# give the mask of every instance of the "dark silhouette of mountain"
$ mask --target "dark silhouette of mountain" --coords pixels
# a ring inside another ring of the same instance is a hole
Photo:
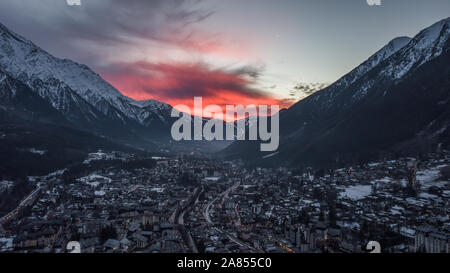
[[[268,154],[259,152],[259,143],[236,142],[224,150],[225,156],[233,158],[243,158],[254,164],[263,165],[283,165],[299,167],[312,166],[333,166],[371,160],[387,156],[394,156],[400,153],[412,154],[433,151],[439,146],[444,148],[448,146],[449,139],[450,61],[450,17],[422,31],[412,39],[405,38],[395,39],[368,60],[332,85],[300,101],[287,110],[280,113],[280,147],[277,153]]]

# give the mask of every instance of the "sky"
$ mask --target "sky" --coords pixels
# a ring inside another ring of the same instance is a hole
[[[138,100],[155,99],[172,105],[183,104],[192,106],[194,96],[203,96],[203,104],[261,104],[288,107],[297,101],[334,82],[368,58],[395,37],[416,35],[421,29],[450,16],[450,0],[382,0],[379,6],[368,5],[366,0],[129,0],[81,0],[81,6],[68,6],[65,0],[1,0],[0,5],[0,21],[12,30],[22,35],[57,57],[70,59],[89,66],[124,94]]]

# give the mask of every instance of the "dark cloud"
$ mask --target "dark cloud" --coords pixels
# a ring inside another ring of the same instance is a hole
[[[263,74],[266,69],[265,65],[247,65],[240,68],[236,69],[232,71],[235,74],[240,75],[244,75],[248,76],[253,79],[258,79]]]
[[[119,89],[122,93],[136,99],[155,99],[174,104],[192,99],[196,95],[220,105],[240,103],[245,104],[273,104],[286,103],[272,98],[272,95],[256,87],[256,83],[267,69],[264,65],[242,65],[236,68],[236,64],[217,68],[203,61],[202,54],[216,54],[220,56],[246,56],[239,48],[224,46],[216,33],[203,32],[196,29],[195,24],[210,17],[215,12],[205,7],[204,0],[82,0],[82,5],[69,7],[64,0],[13,0],[0,3],[0,20],[6,20],[10,28],[37,43],[41,47],[60,57],[68,58],[88,65]],[[178,62],[164,56],[171,54],[174,48],[189,57]],[[192,52],[200,54],[200,58],[193,57],[189,64]],[[128,59],[133,54],[139,58]],[[155,56],[147,56],[150,51]]]
[[[82,6],[68,6],[64,0],[42,0],[38,1],[24,0],[15,0],[13,1],[3,1],[0,5],[0,18],[14,30],[35,41],[53,53],[83,61],[92,59],[96,55],[86,50],[83,46],[89,46],[90,41],[99,47],[103,46],[110,47],[119,44],[132,44],[138,41],[158,42],[176,44],[181,44],[193,32],[186,27],[206,19],[213,14],[212,10],[201,8],[201,0],[120,0],[82,1]]]
[[[325,88],[330,84],[326,83],[309,83],[297,82],[299,83],[295,83],[294,87],[290,91],[290,96],[294,98],[303,98],[311,95],[318,91],[319,91]]]
[[[100,4],[90,5],[90,3],[84,4],[82,10],[76,10],[72,11],[69,17],[62,18],[63,27],[66,31],[68,28],[83,38],[114,41],[114,40],[125,41],[129,41],[133,38],[148,40],[168,41],[169,42],[173,40],[173,35],[184,31],[186,26],[203,20],[209,17],[213,11],[199,9],[197,5],[198,1],[182,0],[154,0],[150,1],[142,0],[103,0]]]

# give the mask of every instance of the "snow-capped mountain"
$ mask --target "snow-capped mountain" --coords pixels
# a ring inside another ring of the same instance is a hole
[[[69,104],[88,104],[111,119],[120,121],[125,124],[130,120],[135,121],[144,126],[152,126],[152,121],[157,120],[166,124],[172,107],[167,104],[155,101],[139,102],[123,95],[116,89],[88,67],[69,60],[56,58],[21,36],[12,32],[0,23],[0,68],[29,86],[52,104],[58,110],[64,111]],[[96,115],[94,111],[88,107],[83,106],[81,112],[89,116]],[[64,98],[70,98],[70,101],[64,101]],[[92,117],[85,117],[91,120]]]
[[[423,30],[417,35],[406,45],[386,59],[384,63],[379,66],[374,67],[375,72],[369,75],[367,74],[361,78],[355,92],[352,96],[353,99],[360,99],[365,96],[370,89],[381,82],[391,82],[391,84],[398,82],[424,64],[430,61],[444,53],[448,50],[448,46],[450,35],[450,17],[438,22]],[[382,92],[385,96],[387,91]]]
[[[112,151],[120,151],[141,153],[137,150],[117,143],[103,137],[93,135],[89,132],[83,131],[73,128],[73,124],[59,111],[24,83],[12,77],[0,69],[0,163],[0,173],[7,176],[26,175],[43,175],[66,167],[76,162],[81,162],[88,154],[99,150]],[[128,136],[122,133],[121,137]]]
[[[137,101],[125,96],[88,67],[70,60],[57,58],[37,46],[32,42],[11,31],[0,23],[0,70],[15,80],[21,82],[55,109],[65,118],[65,125],[116,141],[120,143],[151,150],[158,149],[154,144],[159,144],[160,149],[190,150],[193,143],[181,143],[173,145],[171,135],[171,125],[177,119],[171,117],[172,107],[167,104],[153,100]],[[201,144],[209,151],[221,149],[225,146],[210,142]]]
[[[277,155],[267,157],[258,151],[260,145],[253,145],[246,142],[235,142],[224,152],[232,157],[245,158],[261,164],[286,164],[300,166],[340,163],[351,160],[361,160],[388,152],[424,151],[439,144],[449,145],[450,141],[448,125],[450,121],[448,111],[450,100],[450,18],[446,18],[423,30],[413,38],[401,37],[393,40],[359,66],[330,86],[300,101],[287,110],[280,113],[280,148]]]
[[[39,122],[44,122],[56,124],[66,124],[67,120],[55,109],[37,94],[34,92],[27,86],[21,82],[11,77],[0,69],[0,120],[3,121],[18,119]]]
[[[367,60],[333,84],[326,88],[315,96],[315,100],[318,101],[323,100],[323,102],[328,104],[332,103],[333,98],[337,96],[340,90],[342,90],[346,88],[352,84],[362,76],[401,49],[409,43],[412,39],[408,37],[397,37],[389,42],[389,43],[373,55]],[[327,100],[322,98],[327,97]]]
[[[379,81],[372,78],[364,78],[368,72],[375,68],[386,60],[388,63],[379,74],[380,78],[392,80],[399,79],[412,70],[440,55],[450,34],[449,23],[450,19],[448,18],[438,22],[423,30],[412,39],[408,37],[398,37],[389,42],[388,44],[373,55],[367,60],[333,84],[311,97],[316,103],[320,104],[320,109],[331,107],[336,104],[335,100],[339,95],[353,84],[360,80],[360,85],[352,96],[354,100],[361,99],[372,86]],[[294,109],[301,104],[297,104],[292,107]],[[346,102],[348,105],[351,101]]]
[[[384,76],[394,79],[400,79],[412,70],[417,68],[423,64],[442,54],[448,45],[450,33],[450,18],[447,18],[436,23],[420,32],[408,45],[398,52],[394,57],[390,59],[381,73]]]

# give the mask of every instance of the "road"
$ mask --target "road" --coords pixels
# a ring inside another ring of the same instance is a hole
[[[218,199],[222,197],[221,205],[224,205],[223,204],[228,197],[229,193],[236,189],[240,184],[240,182],[238,182],[232,186],[208,203],[203,212],[204,217],[208,224],[212,225],[214,224],[211,218],[210,214],[210,210],[213,205]],[[254,252],[261,252],[261,251],[240,240],[239,239],[228,232],[224,230],[217,227],[213,227],[213,229],[219,233],[224,235],[231,241],[242,247],[245,247]]]
[[[240,183],[241,182],[238,182],[232,186],[225,191],[220,194],[210,202],[206,206],[203,214],[205,219],[209,224],[213,224],[213,223],[210,217],[210,210],[213,205],[220,197],[224,197],[221,203],[222,204],[223,204],[225,199],[228,198],[229,193],[238,187],[239,187]]]
[[[41,188],[39,187],[34,190],[26,197],[22,200],[16,208],[4,216],[0,218],[0,225],[3,225],[7,222],[15,217],[20,211],[20,210],[29,205],[33,203],[34,199],[37,195],[39,192]]]
[[[197,253],[199,252],[194,240],[193,239],[191,233],[185,228],[184,217],[185,213],[190,210],[198,203],[199,199],[199,197],[204,190],[203,186],[195,189],[193,194],[192,196],[188,201],[185,206],[184,206],[179,210],[177,209],[173,215],[175,219],[181,234],[182,234],[183,239],[187,245],[191,248],[192,252]]]

